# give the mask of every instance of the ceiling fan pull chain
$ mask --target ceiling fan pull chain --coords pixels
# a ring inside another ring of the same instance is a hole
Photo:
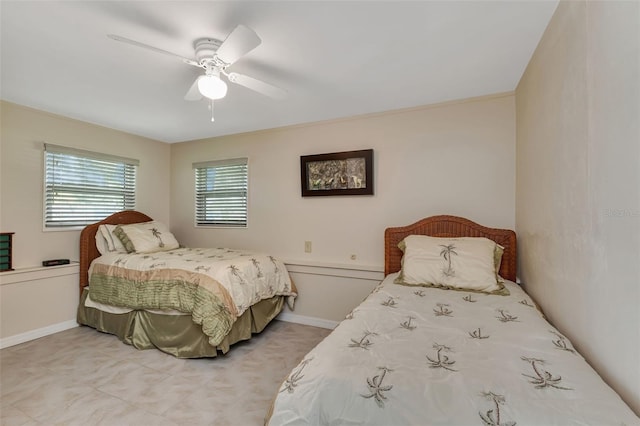
[[[210,100],[210,105],[209,107],[211,111],[211,122],[214,122],[214,101],[212,100]]]

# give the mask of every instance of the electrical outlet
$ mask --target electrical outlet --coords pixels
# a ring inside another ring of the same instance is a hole
[[[312,251],[312,242],[310,241],[305,241],[304,249],[306,253],[311,253]]]

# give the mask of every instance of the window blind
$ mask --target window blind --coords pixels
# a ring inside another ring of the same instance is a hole
[[[248,166],[246,158],[232,160],[214,161],[194,164],[196,197],[195,214],[196,226],[247,227],[247,221]]]
[[[123,210],[135,209],[136,171],[139,161],[130,159],[98,153],[53,145],[45,143],[45,167],[44,216],[45,228],[59,228],[84,226],[101,220],[113,213]]]

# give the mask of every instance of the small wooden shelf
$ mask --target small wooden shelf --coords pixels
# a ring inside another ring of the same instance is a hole
[[[0,272],[9,271],[13,271],[12,262],[12,244],[13,232],[9,232],[5,233],[0,233]]]

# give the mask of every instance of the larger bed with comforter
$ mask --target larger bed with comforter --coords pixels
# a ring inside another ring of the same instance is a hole
[[[426,219],[406,227],[387,229],[385,236],[385,279],[331,334],[304,357],[285,379],[265,420],[268,425],[491,425],[638,425],[640,420],[578,353],[567,338],[548,323],[532,299],[515,283],[516,239],[512,231],[486,228],[465,219],[448,216],[440,216]],[[464,277],[464,273],[482,274],[473,257],[466,266],[460,259],[477,250],[460,237],[474,237],[470,244],[485,245],[489,267],[500,272],[479,287]],[[433,262],[438,262],[442,276],[438,279],[427,279]],[[415,235],[436,236],[437,240],[419,239],[416,247]],[[451,278],[453,274],[462,277],[463,285]],[[429,247],[435,242],[433,256],[429,258]]]
[[[273,256],[248,251],[223,248],[181,248],[171,233],[160,223],[139,212],[127,211],[118,213],[85,228],[81,234],[81,298],[78,310],[78,322],[117,336],[124,342],[141,349],[156,348],[181,358],[214,357],[220,352],[226,353],[232,344],[249,338],[263,329],[282,309],[285,301],[292,305],[297,293],[284,264]]]

